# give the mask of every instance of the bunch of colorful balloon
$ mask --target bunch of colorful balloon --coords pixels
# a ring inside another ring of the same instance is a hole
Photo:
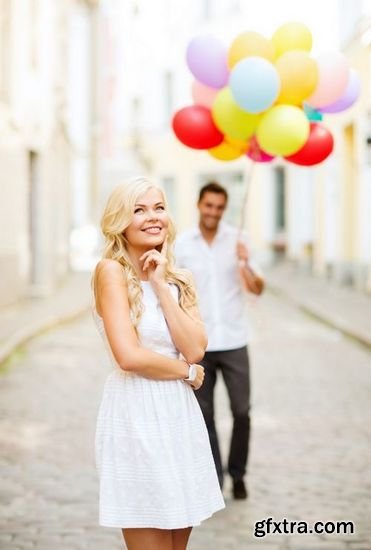
[[[322,54],[315,58],[311,57],[312,37],[310,30],[303,23],[289,22],[278,28],[270,40],[254,32],[245,32],[236,37],[228,50],[217,38],[210,36],[195,37],[188,45],[186,58],[188,66],[195,79],[192,86],[193,105],[180,109],[173,117],[173,130],[178,139],[188,147],[207,150],[213,157],[224,161],[233,160],[244,155],[258,162],[269,162],[279,155],[293,163],[306,166],[316,165],[326,159],[333,150],[333,135],[322,123],[322,113],[337,113],[351,106],[356,100],[360,92],[360,81],[356,72],[350,68],[344,55],[338,52]]]

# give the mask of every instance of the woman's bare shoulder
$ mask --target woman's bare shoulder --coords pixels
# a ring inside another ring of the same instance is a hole
[[[101,259],[98,263],[95,269],[94,274],[94,280],[98,286],[109,282],[116,283],[125,284],[125,274],[123,266],[119,262],[115,260],[109,259]]]

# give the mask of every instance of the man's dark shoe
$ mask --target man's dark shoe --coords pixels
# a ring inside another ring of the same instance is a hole
[[[247,498],[247,490],[243,479],[234,479],[233,482],[233,495],[234,499],[242,500]]]

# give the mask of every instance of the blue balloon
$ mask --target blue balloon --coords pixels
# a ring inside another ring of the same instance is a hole
[[[261,57],[252,56],[243,59],[237,63],[231,72],[229,83],[230,89],[237,104],[244,110],[251,113],[259,113],[264,111],[270,107],[278,97],[280,89],[280,79],[277,71],[273,64]]]

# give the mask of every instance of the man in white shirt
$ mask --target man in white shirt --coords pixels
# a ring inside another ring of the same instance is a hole
[[[210,182],[201,189],[198,202],[199,216],[199,226],[178,236],[176,247],[176,261],[178,266],[190,270],[194,277],[198,293],[200,310],[207,329],[208,337],[208,347],[202,363],[205,369],[205,377],[204,384],[196,393],[208,429],[211,445],[221,488],[223,484],[223,469],[214,418],[214,390],[218,370],[220,370],[227,388],[233,417],[233,428],[228,461],[228,471],[233,481],[233,496],[237,499],[247,499],[247,492],[244,480],[247,464],[250,430],[250,387],[249,364],[247,345],[247,325],[245,315],[245,294],[246,290],[258,295],[263,291],[264,285],[263,279],[250,265],[247,245],[238,234],[238,230],[222,221],[228,198],[227,191],[216,182]]]

